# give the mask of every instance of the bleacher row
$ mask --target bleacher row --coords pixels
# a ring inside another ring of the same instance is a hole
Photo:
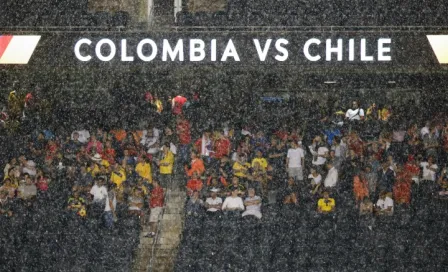
[[[177,26],[184,26],[338,26],[442,26],[448,24],[448,13],[445,2],[441,0],[423,2],[411,0],[399,1],[350,1],[302,0],[298,1],[280,0],[276,1],[262,0],[228,0],[227,9],[215,12],[190,11],[187,7],[189,1],[183,1],[184,10],[177,14]],[[102,12],[89,13],[88,8],[88,0],[71,1],[73,0],[49,1],[35,0],[19,1],[5,0],[0,11],[0,26],[126,26],[129,21],[129,14],[121,10],[114,13]],[[172,16],[174,7],[172,2],[159,1],[155,0],[153,15]]]
[[[448,21],[447,12],[444,7],[444,3],[440,1],[431,1],[422,3],[421,1],[363,1],[347,1],[303,0],[297,1],[281,0],[277,1],[261,0],[229,0],[227,10],[214,12],[198,12],[192,13],[185,9],[177,14],[178,18],[177,23],[181,26],[297,26],[400,26],[404,25],[411,26],[433,26],[446,25]]]
[[[336,198],[337,208],[335,215],[318,215],[312,203],[301,202],[298,206],[266,206],[262,209],[263,217],[260,221],[254,217],[228,218],[224,215],[220,218],[203,216],[186,225],[174,270],[180,272],[195,271],[446,271],[448,264],[446,257],[448,242],[447,228],[448,202],[444,200],[428,199],[412,203],[411,209],[396,207],[393,217],[383,217],[359,216],[353,206],[352,196],[348,193]]]
[[[14,27],[27,26],[42,26],[46,27],[53,26],[81,26],[85,27],[94,26],[126,26],[129,21],[129,14],[124,11],[118,11],[114,13],[104,12],[89,12],[88,7],[88,0],[79,0],[75,1],[71,0],[47,1],[38,0],[16,1],[7,0],[1,5],[0,12],[0,26]]]

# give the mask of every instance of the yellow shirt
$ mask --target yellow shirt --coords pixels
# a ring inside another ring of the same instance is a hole
[[[88,167],[87,170],[87,172],[91,174],[94,177],[98,174],[100,170],[99,171],[99,167],[96,163],[92,169],[92,167]]]
[[[253,168],[256,162],[258,162],[262,168],[263,167],[265,169],[267,168],[268,164],[266,159],[264,158],[254,158],[252,161],[251,167],[252,166]]]
[[[235,162],[232,167],[233,169],[234,175],[241,178],[245,178],[247,176],[248,170],[250,166],[250,164],[248,163],[241,164],[240,162]]]
[[[151,167],[149,163],[144,162],[142,163],[138,163],[135,168],[135,170],[139,176],[147,180],[151,183],[152,183],[152,180]]]
[[[334,209],[335,205],[335,200],[333,198],[329,198],[327,199],[328,203],[325,203],[325,199],[323,198],[322,198],[318,200],[318,207],[319,207],[321,211],[326,212],[330,212]]]
[[[114,172],[111,173],[110,181],[116,184],[118,186],[116,187],[121,187],[122,183],[126,180],[126,174],[123,168],[118,171],[120,173],[118,174]]]
[[[173,153],[170,151],[169,150],[165,158],[160,161],[160,166],[159,171],[160,169],[160,174],[172,174],[173,171],[174,157]],[[164,164],[170,164],[168,165],[162,165]]]

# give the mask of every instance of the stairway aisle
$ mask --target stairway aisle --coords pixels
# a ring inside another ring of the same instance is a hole
[[[173,271],[175,261],[177,254],[178,247],[180,243],[182,230],[183,230],[183,218],[184,214],[183,212],[186,199],[186,192],[181,190],[177,189],[168,192],[169,199],[168,197],[165,207],[165,211],[159,226],[161,231],[155,245],[154,255],[148,271],[153,272],[169,272]]]

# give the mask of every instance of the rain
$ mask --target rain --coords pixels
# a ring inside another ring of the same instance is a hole
[[[448,128],[447,63],[448,37],[446,3],[442,1],[404,1],[180,0],[170,1],[152,0],[3,0],[0,4],[0,271],[131,271],[135,272],[270,271],[448,271]]]

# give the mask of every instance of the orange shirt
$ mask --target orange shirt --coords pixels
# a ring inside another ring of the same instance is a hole
[[[366,180],[361,179],[359,176],[355,176],[354,179],[353,188],[355,196],[355,197],[357,200],[361,200],[365,197],[369,195],[368,189],[368,185]]]
[[[115,139],[119,142],[122,142],[126,137],[127,134],[125,130],[123,129],[119,129],[121,130],[113,130],[110,132],[114,135]]]
[[[193,191],[198,191],[202,190],[203,184],[201,180],[199,179],[192,179],[187,182],[187,188]]]
[[[194,172],[196,172],[200,175],[202,175],[205,171],[205,169],[203,161],[200,159],[196,159],[191,162],[191,167],[190,169],[186,168],[185,169],[187,176],[191,177],[192,176]]]

